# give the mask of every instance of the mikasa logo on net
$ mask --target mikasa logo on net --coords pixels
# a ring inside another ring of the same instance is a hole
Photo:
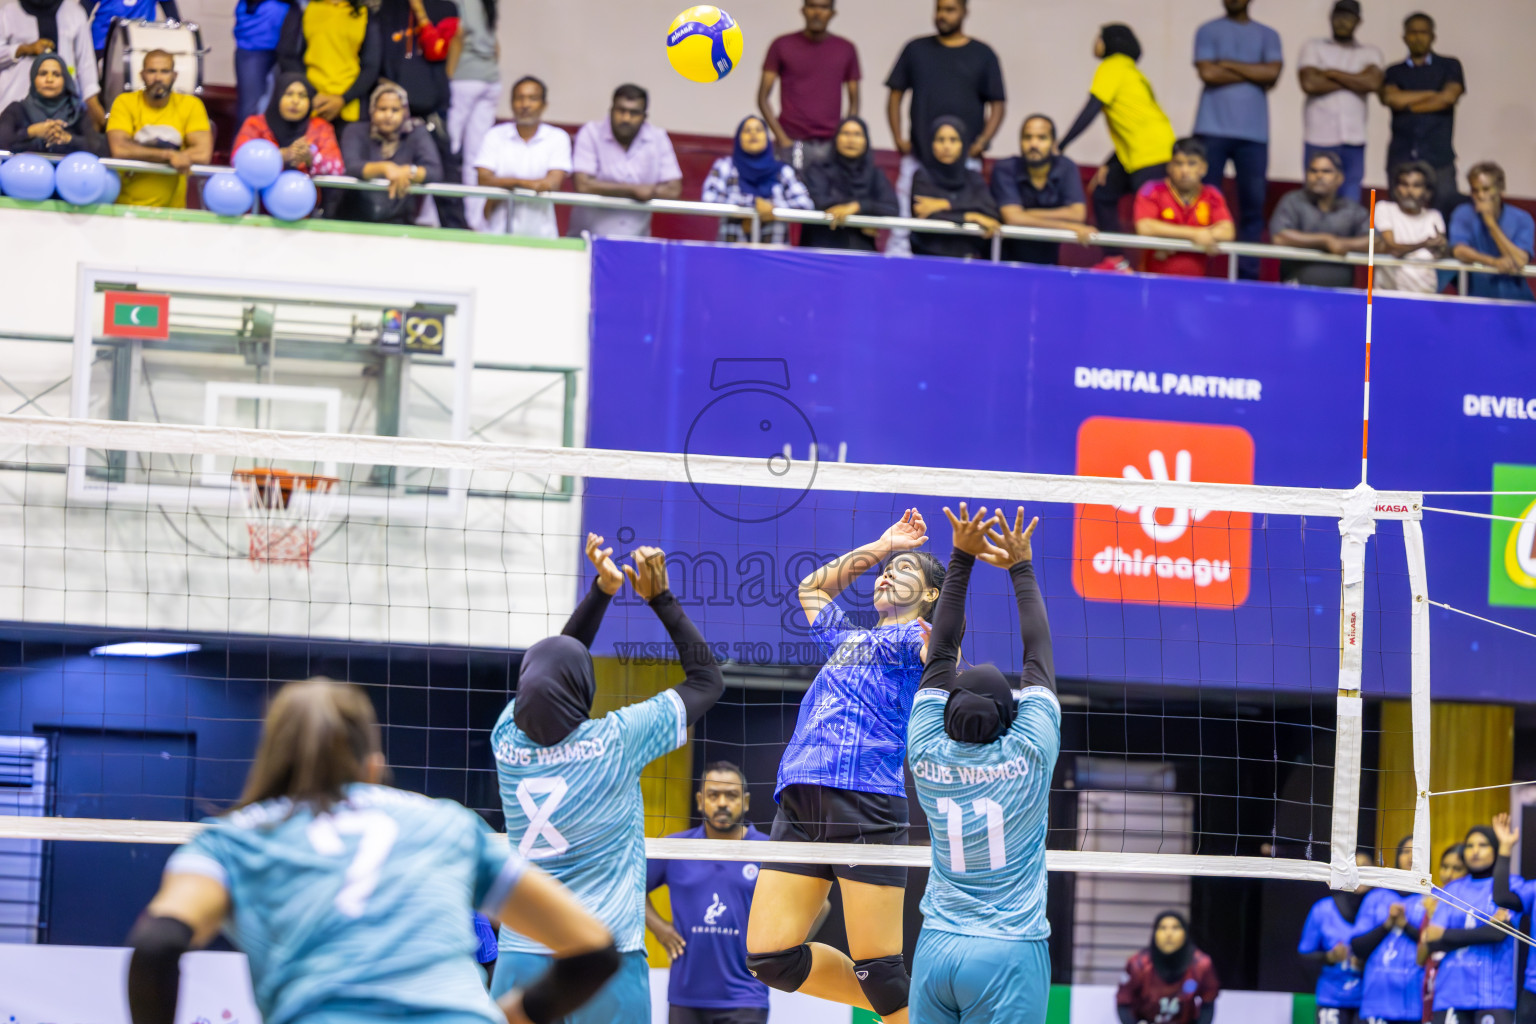
[[[1079,506],[1075,527],[1074,585],[1080,595],[1091,600],[1234,606],[1245,602],[1249,587],[1250,515],[1209,509],[1143,506],[1133,502],[1116,506]],[[1157,481],[1252,483],[1254,458],[1253,439],[1244,429],[1228,426],[1097,417],[1085,421],[1078,434],[1077,473],[1081,475]]]

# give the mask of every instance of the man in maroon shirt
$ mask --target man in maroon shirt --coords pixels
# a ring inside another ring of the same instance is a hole
[[[858,115],[860,68],[857,51],[852,42],[828,32],[828,25],[835,15],[835,0],[803,0],[804,30],[777,37],[768,48],[758,94],[758,106],[774,139],[777,157],[793,166],[797,172],[830,157],[834,138],[843,118],[841,90],[846,85],[848,101],[847,116]],[[769,101],[775,82],[780,84],[781,111],[776,114]]]
[[[1163,911],[1155,920],[1152,944],[1128,959],[1116,997],[1118,1016],[1122,1024],[1210,1024],[1219,990],[1219,982],[1209,956],[1195,947],[1190,939],[1185,918],[1175,911]]]

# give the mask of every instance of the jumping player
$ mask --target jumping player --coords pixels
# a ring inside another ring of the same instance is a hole
[[[570,617],[561,635],[536,642],[523,656],[515,699],[504,709],[491,735],[511,846],[565,884],[612,931],[621,962],[617,975],[587,1006],[566,1018],[566,1024],[647,1024],[650,1020],[649,975],[644,942],[645,849],[640,771],[652,760],[687,744],[687,729],[714,705],[724,688],[722,675],[704,640],[670,590],[664,554],[658,548],[640,548],[621,574],[600,536],[588,534],[586,553],[597,572],[593,587]],[[677,686],[597,719],[588,718],[596,692],[591,646],[610,601],[627,578],[664,625],[677,649],[686,677]],[[534,939],[503,928],[492,990],[498,996],[531,983],[547,971],[551,952]]]
[[[798,597],[817,641],[829,657],[802,701],[795,730],[781,761],[775,794],[779,805],[769,838],[780,841],[906,845],[910,825],[902,770],[910,706],[921,676],[924,618],[938,599],[944,570],[932,556],[917,550],[926,540],[926,525],[913,508],[878,539],[819,568],[800,582]],[[747,932],[747,966],[765,985],[785,991],[798,991],[877,1012],[890,1024],[905,1024],[910,981],[903,956],[902,926],[906,871],[904,867],[764,863],[758,880]],[[883,561],[886,565],[874,585],[873,602],[879,620],[873,629],[858,628],[834,599],[862,574]],[[851,960],[835,947],[806,941],[835,880],[841,889]]]
[[[221,926],[248,957],[256,1002],[265,1024],[305,1021],[354,1022],[409,1018],[434,1024],[547,1024],[587,1001],[617,969],[619,958],[608,930],[563,887],[492,836],[479,816],[459,805],[377,785],[385,770],[373,707],[359,688],[322,678],[285,686],[272,703],[240,804],[171,856],[161,888],[130,935],[129,1003],[133,1024],[171,1024],[176,1017],[180,955],[211,940]],[[551,969],[524,990],[492,1003],[475,962],[470,910],[475,906],[556,951]]]
[[[1045,856],[1049,789],[1060,746],[1060,707],[1056,696],[1052,647],[1045,605],[1033,571],[1031,540],[1038,518],[1025,525],[1022,506],[1010,528],[1000,515],[988,516],[984,507],[972,518],[962,502],[959,517],[945,509],[954,531],[953,551],[933,623],[928,660],[912,712],[907,749],[919,801],[930,822],[932,868],[921,908],[925,918],[914,957],[912,1019],[917,1024],[1044,1024],[1050,983]],[[1022,689],[1015,693],[999,669],[989,663],[957,671],[969,578],[976,560],[1008,570],[1016,596],[1023,646]]]

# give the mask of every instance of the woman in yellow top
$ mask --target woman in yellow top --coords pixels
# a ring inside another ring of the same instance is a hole
[[[293,5],[284,21],[277,50],[280,71],[303,73],[315,91],[312,115],[330,121],[354,122],[360,118],[362,99],[368,96],[378,80],[383,50],[378,30],[362,0],[312,0],[306,6]]]
[[[1092,201],[1098,231],[1117,232],[1122,230],[1118,209],[1123,196],[1136,193],[1144,184],[1163,179],[1176,137],[1168,117],[1158,104],[1149,82],[1136,65],[1142,51],[1134,32],[1125,24],[1105,24],[1095,42],[1094,54],[1101,59],[1090,88],[1090,97],[1058,147],[1063,151],[1103,112],[1106,116],[1115,151],[1094,177]],[[1098,269],[1131,270],[1119,251],[1105,247],[1106,257]]]

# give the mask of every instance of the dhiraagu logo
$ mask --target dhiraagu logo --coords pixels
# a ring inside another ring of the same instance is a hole
[[[1491,511],[1495,515],[1509,517],[1513,520],[1492,520],[1490,555],[1489,605],[1506,607],[1536,607],[1536,493],[1516,493],[1536,491],[1536,466],[1495,464],[1493,475],[1493,487],[1495,494]]]

